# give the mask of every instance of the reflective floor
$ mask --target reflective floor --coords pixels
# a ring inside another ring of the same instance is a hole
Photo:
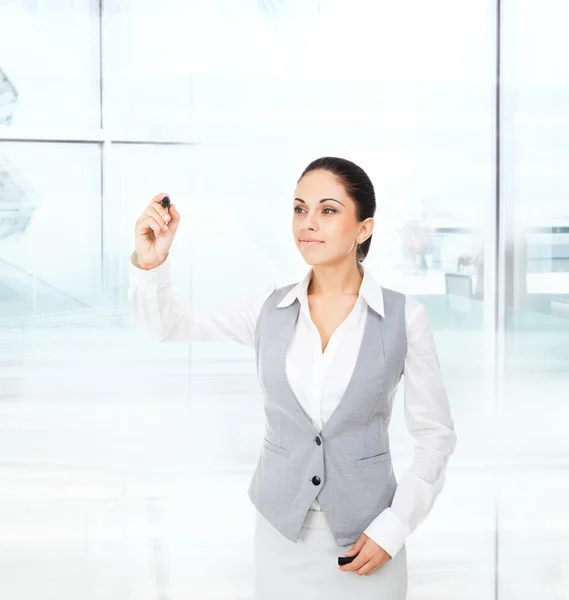
[[[213,599],[252,600],[253,563],[252,544],[254,509],[245,494],[262,438],[263,416],[251,352],[245,348],[242,361],[212,363],[207,357],[223,356],[224,346],[155,345],[133,326],[126,312],[90,311],[54,316],[3,326],[0,359],[0,583],[1,597],[16,600]],[[568,377],[561,372],[517,375],[504,384],[499,409],[494,408],[493,383],[485,373],[456,361],[456,340],[442,332],[436,334],[447,380],[459,442],[448,471],[447,483],[430,516],[408,540],[409,600],[524,600],[538,597],[556,600],[569,598],[569,448],[565,431],[569,417],[565,394]],[[401,473],[412,458],[412,440],[405,432],[400,392],[390,430],[396,473]]]

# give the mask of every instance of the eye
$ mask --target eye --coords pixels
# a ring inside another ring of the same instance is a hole
[[[334,209],[329,207],[327,207],[322,210],[327,214],[332,214],[337,212],[338,211]],[[295,206],[293,210],[294,213],[299,214],[303,209],[299,206]],[[326,212],[326,211],[330,211],[331,212]]]

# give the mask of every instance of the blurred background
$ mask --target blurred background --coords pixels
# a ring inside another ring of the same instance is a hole
[[[569,81],[567,24],[569,8],[565,0],[185,0],[0,0],[0,597],[15,600],[177,600],[183,598],[253,600],[253,510],[245,492],[260,450],[264,419],[252,350],[231,343],[155,344],[134,323],[127,308],[128,257],[134,248],[134,221],[156,193],[168,192],[183,216],[171,254],[176,291],[194,303],[205,303],[300,280],[308,268],[296,251],[290,232],[294,184],[305,166],[320,155],[339,155],[360,164],[374,181],[378,200],[374,238],[366,263],[380,282],[420,300],[428,307],[459,438],[444,488],[429,517],[408,540],[410,600],[569,599],[569,402]],[[414,442],[405,429],[400,385],[390,432],[396,475],[411,465]]]

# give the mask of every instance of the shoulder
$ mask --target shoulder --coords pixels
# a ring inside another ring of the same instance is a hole
[[[381,286],[386,310],[392,309],[397,305],[404,306],[404,313],[407,326],[411,325],[417,321],[417,319],[426,318],[428,315],[425,305],[411,296],[403,292],[397,291],[387,287]]]
[[[274,285],[274,289],[271,295],[275,300],[277,302],[279,302],[287,296],[293,289],[299,285],[299,281],[294,283],[284,284],[278,284],[278,283]]]
[[[278,283],[274,282],[263,289],[258,295],[259,303],[271,308],[277,306],[285,297],[298,283],[294,283],[285,285],[279,285]]]
[[[380,287],[384,307],[387,314],[391,312],[406,312],[409,298],[404,293],[382,285]]]
[[[413,339],[425,331],[429,329],[430,325],[428,312],[426,306],[421,302],[409,296],[406,296],[405,317],[406,327],[408,339]]]
[[[425,305],[409,295],[405,295],[406,303],[406,314],[409,316],[414,316],[420,313],[426,313],[426,309]]]

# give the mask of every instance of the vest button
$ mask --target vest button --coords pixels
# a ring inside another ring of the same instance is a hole
[[[316,476],[315,475],[312,479],[312,483],[317,486],[318,485],[322,482],[321,481],[320,477]]]
[[[320,446],[322,442],[321,441],[320,437],[318,435],[315,439],[317,445]]]

